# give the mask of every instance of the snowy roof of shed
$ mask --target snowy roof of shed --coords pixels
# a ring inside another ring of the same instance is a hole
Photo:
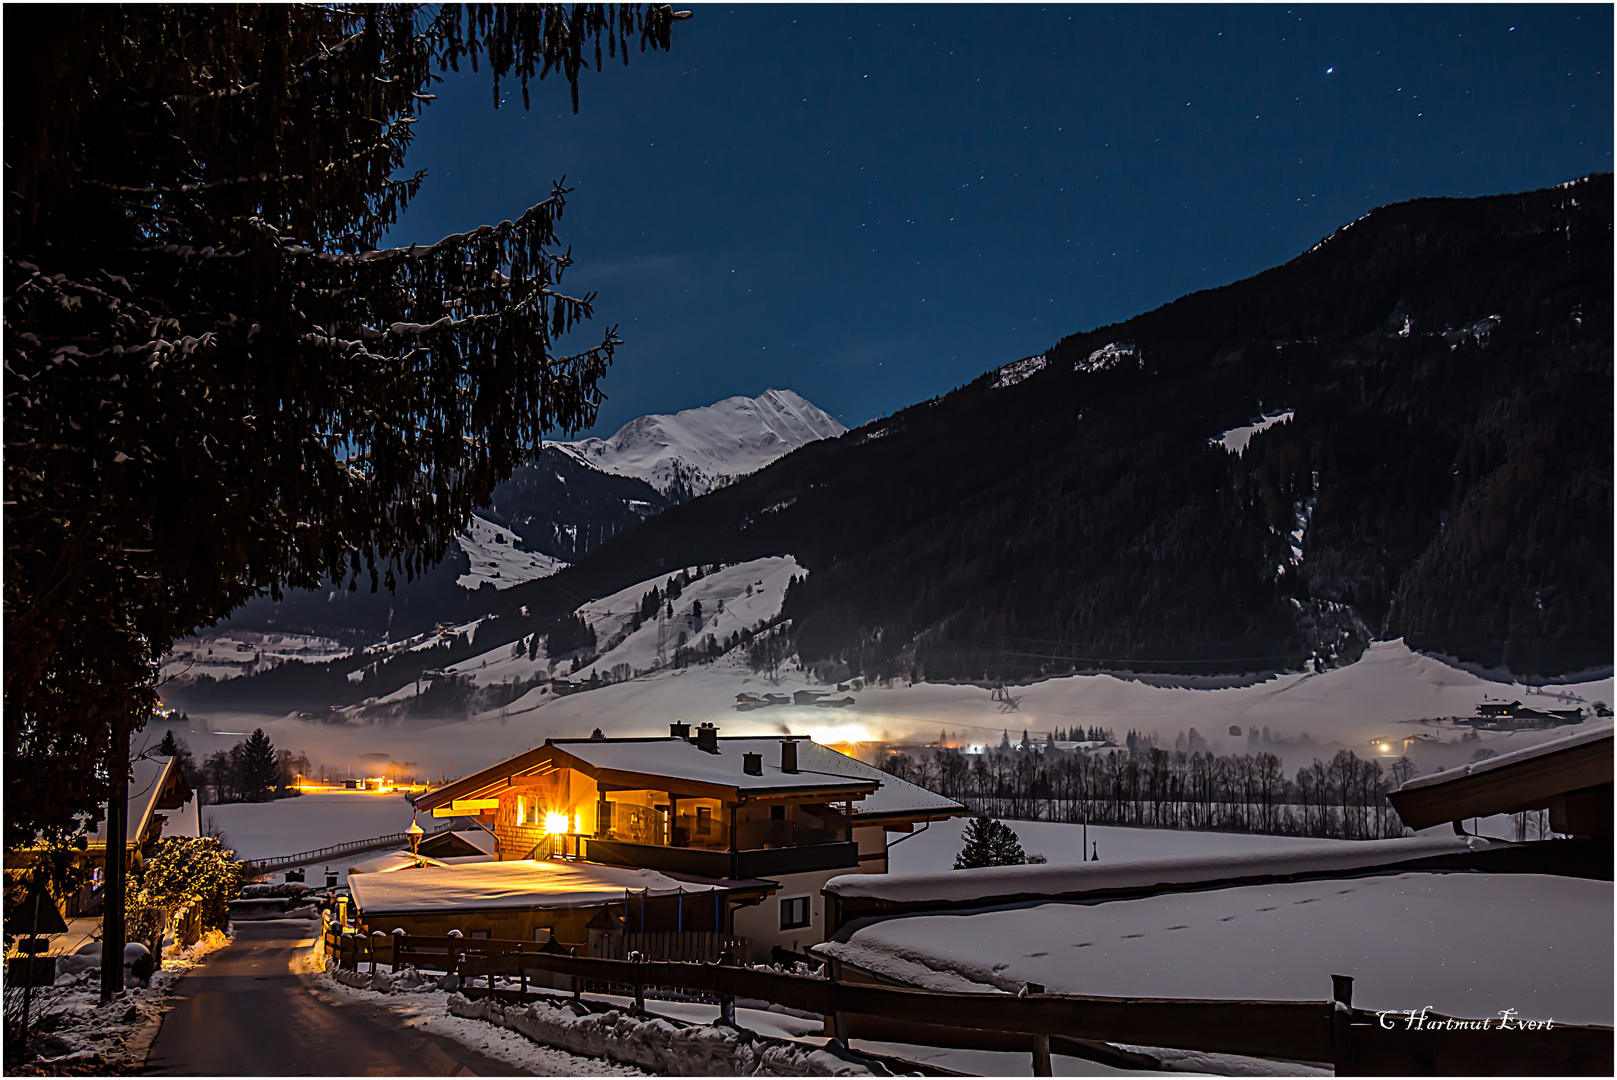
[[[560,860],[514,860],[447,866],[431,866],[395,873],[361,874],[348,881],[358,910],[368,917],[383,913],[423,913],[455,908],[479,910],[504,909],[556,909],[598,906],[623,900],[626,890],[638,894],[648,890],[651,896],[713,892],[724,887],[718,884],[679,880],[655,871]]]
[[[1407,781],[1388,798],[1406,825],[1418,829],[1467,818],[1546,807],[1551,799],[1571,792],[1613,783],[1613,725],[1605,724],[1458,768]]]

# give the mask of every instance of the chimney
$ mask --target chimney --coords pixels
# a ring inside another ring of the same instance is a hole
[[[792,740],[781,740],[781,772],[797,774],[798,770],[796,741]]]
[[[762,753],[748,752],[743,755],[744,772],[749,775],[762,776]]]
[[[689,724],[682,721],[677,721],[670,724],[670,736],[674,738],[679,738],[689,740],[690,736],[690,728]]]
[[[715,754],[719,752],[717,744],[718,731],[717,727],[710,723],[704,722],[697,727],[695,743],[699,750]]]

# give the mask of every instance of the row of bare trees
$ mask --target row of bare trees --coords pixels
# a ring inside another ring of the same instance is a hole
[[[956,800],[975,812],[1003,818],[1186,829],[1217,830],[1350,839],[1369,839],[1404,835],[1404,827],[1385,797],[1415,770],[1405,758],[1386,771],[1379,761],[1362,759],[1343,749],[1327,762],[1317,759],[1288,779],[1278,756],[1267,752],[1237,755],[1176,751],[1146,745],[1138,750],[1072,754],[997,749],[969,755],[951,747],[919,755],[893,754],[882,765],[888,772]]]

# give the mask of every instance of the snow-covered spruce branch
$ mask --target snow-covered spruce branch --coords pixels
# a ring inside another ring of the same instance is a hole
[[[376,140],[346,156],[324,164],[313,173],[275,174],[261,172],[255,176],[243,176],[171,186],[138,186],[120,185],[92,178],[86,178],[85,182],[103,189],[123,194],[165,196],[196,193],[247,184],[281,184],[304,183],[316,177],[326,175],[350,165],[359,164],[379,154],[390,155],[397,149],[396,143],[383,140]],[[412,118],[398,118],[391,122],[398,124],[412,124],[417,121]]]
[[[288,245],[285,250],[290,254],[310,258],[333,265],[373,265],[426,259],[444,249],[458,248],[476,239],[494,237],[502,243],[516,231],[539,225],[542,236],[541,246],[554,242],[554,222],[560,215],[558,211],[565,203],[565,197],[571,190],[557,185],[552,196],[532,207],[515,222],[507,220],[495,225],[484,225],[466,232],[445,236],[433,244],[374,250],[355,254],[320,251],[304,245]]]

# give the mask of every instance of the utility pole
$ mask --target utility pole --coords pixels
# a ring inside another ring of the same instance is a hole
[[[125,918],[127,805],[129,777],[129,736],[125,720],[121,717],[113,721],[108,758],[110,788],[105,829],[106,840],[104,865],[103,922],[100,1001],[105,1004],[123,989],[123,955],[126,936]]]

